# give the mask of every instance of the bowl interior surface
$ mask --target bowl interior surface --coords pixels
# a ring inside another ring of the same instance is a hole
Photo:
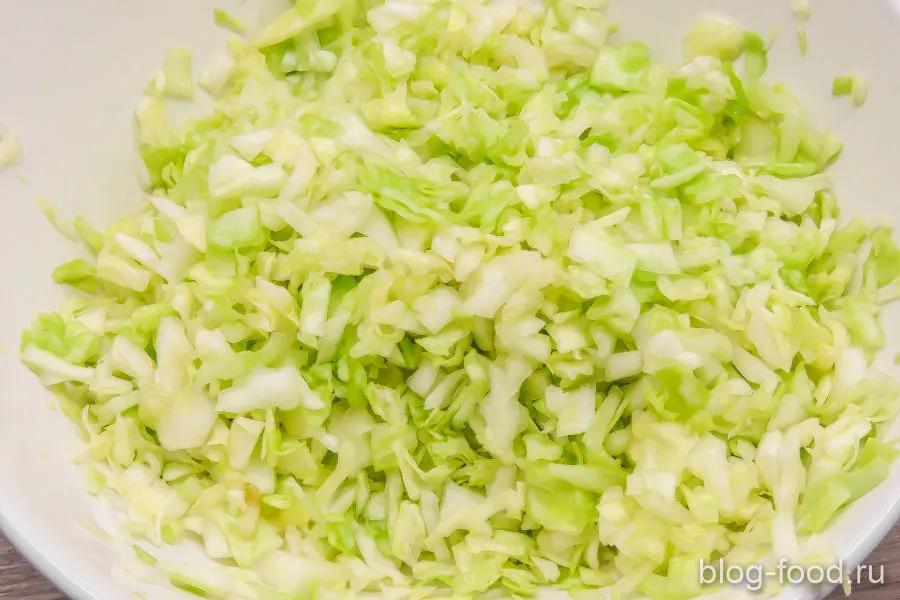
[[[221,7],[252,14],[255,2],[199,0],[82,0],[78,2],[0,0],[0,120],[24,140],[23,163],[0,173],[0,316],[0,414],[0,527],[25,555],[75,600],[110,600],[126,598],[139,587],[115,567],[127,546],[89,532],[85,519],[103,523],[110,511],[85,493],[69,458],[79,442],[73,427],[54,405],[54,399],[18,361],[19,335],[35,313],[52,310],[63,294],[50,278],[52,268],[72,258],[80,250],[51,227],[35,203],[37,196],[54,200],[65,218],[81,215],[101,226],[134,209],[139,202],[138,161],[133,148],[133,110],[149,77],[159,69],[167,48],[180,43],[195,50],[195,74],[223,47],[228,35],[213,25],[212,8]],[[818,0],[809,23],[809,55],[801,59],[789,0],[610,0],[612,19],[623,26],[619,38],[648,42],[662,61],[675,62],[681,59],[681,39],[698,13],[709,9],[732,16],[764,35],[777,26],[780,30],[770,57],[769,80],[785,82],[809,108],[813,120],[838,132],[846,147],[833,172],[844,216],[886,217],[900,224],[896,157],[900,156],[900,116],[894,101],[900,94],[900,19],[897,4],[884,0],[857,2]],[[864,559],[900,516],[900,463],[885,483],[848,509],[824,536],[847,565]],[[867,74],[872,82],[867,105],[856,109],[847,98],[831,98],[831,80],[853,69]],[[879,364],[900,375],[889,359],[900,350],[900,310],[888,309],[884,321],[890,344]],[[787,590],[782,598],[815,597],[821,590]],[[155,588],[149,597],[162,600],[188,596]]]

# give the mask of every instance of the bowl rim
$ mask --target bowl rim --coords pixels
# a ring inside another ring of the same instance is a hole
[[[0,495],[0,533],[18,553],[26,563],[51,583],[70,600],[99,600],[98,596],[85,587],[76,574],[63,568],[33,541],[37,536],[29,535],[27,520],[15,519],[15,510],[4,502]]]

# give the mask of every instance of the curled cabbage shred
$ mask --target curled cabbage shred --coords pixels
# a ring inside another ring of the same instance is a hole
[[[227,54],[199,76],[199,86],[215,98],[208,115],[177,125],[169,119],[166,97],[194,94],[189,50],[173,50],[159,83],[137,110],[139,149],[148,173],[145,199],[134,213],[101,231],[79,218],[72,227],[88,253],[54,270],[54,280],[77,291],[22,335],[22,359],[57,396],[87,442],[79,457],[90,491],[110,490],[125,499],[129,532],[152,550],[137,552],[143,566],[156,565],[151,545],[197,540],[209,557],[232,567],[224,579],[172,567],[171,584],[212,598],[343,598],[375,591],[386,598],[476,597],[499,590],[525,597],[548,585],[577,594],[599,588],[606,598],[686,599],[701,594],[697,565],[721,557],[745,565],[770,554],[802,560],[803,540],[880,482],[897,454],[884,429],[900,407],[896,380],[870,366],[885,341],[879,322],[881,305],[900,296],[900,252],[888,228],[854,219],[842,224],[826,169],[842,149],[832,132],[815,128],[803,106],[785,87],[765,81],[766,49],[761,38],[725,18],[705,16],[687,37],[687,62],[667,67],[641,43],[619,43],[600,0],[560,0],[541,4],[478,0],[300,1],[249,39],[233,37]]]

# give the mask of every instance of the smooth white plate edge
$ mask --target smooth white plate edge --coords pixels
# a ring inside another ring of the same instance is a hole
[[[811,54],[803,61],[779,59],[790,55],[793,33],[788,0],[769,0],[753,2],[687,0],[676,3],[630,0],[624,11],[619,11],[625,0],[612,0],[613,12],[626,13],[620,20],[626,33],[647,28],[646,14],[654,14],[655,24],[665,24],[648,35],[627,36],[654,40],[659,47],[674,47],[696,9],[712,7],[738,17],[747,25],[764,32],[776,20],[783,26],[771,67],[774,78],[786,80],[811,107],[821,123],[834,123],[848,146],[836,173],[843,208],[848,211],[848,198],[864,197],[859,209],[867,216],[887,213],[900,223],[900,211],[892,205],[891,187],[885,187],[885,174],[897,167],[887,157],[898,156],[893,141],[872,155],[871,140],[888,141],[900,128],[890,103],[896,96],[897,19],[882,2],[841,3],[837,0],[814,1],[815,13],[809,24]],[[35,49],[53,53],[53,43],[61,40],[62,54],[46,56],[45,66],[67,66],[86,49],[72,45],[88,40],[99,62],[85,65],[86,71],[108,62],[104,47],[127,48],[130,69],[115,80],[108,118],[114,135],[95,142],[107,158],[117,158],[111,147],[125,148],[117,118],[133,108],[142,87],[170,45],[190,41],[203,50],[217,50],[222,46],[208,43],[219,33],[210,27],[212,2],[186,3],[175,0],[137,2],[118,12],[111,0],[89,0],[76,7],[58,0],[34,0],[26,4],[0,1],[0,15],[14,4],[14,19],[0,19],[0,56],[22,56],[23,89],[33,85],[36,70],[31,68]],[[16,493],[0,489],[0,526],[31,561],[76,600],[110,600],[115,597],[94,589],[82,556],[55,547],[53,533],[9,498]],[[890,480],[852,507],[838,524],[837,536],[846,543],[840,554],[848,564],[862,561],[900,515],[900,469],[895,465]],[[48,237],[55,235],[31,205],[14,207],[18,238],[24,238],[20,224],[25,223],[28,236],[48,245],[33,272],[42,279],[29,300],[46,311],[58,295],[47,282],[50,268],[68,257],[72,247]],[[855,68],[870,74],[873,81],[871,102],[860,112],[827,98],[830,79]],[[41,181],[32,153],[53,136],[27,133],[28,125],[21,130],[26,146],[25,173],[35,170],[28,190],[11,193],[17,202],[30,202],[36,193],[51,194],[66,208],[65,192],[59,197],[60,186]],[[104,79],[89,74],[82,81],[86,89],[79,89],[79,78],[54,76],[55,86],[47,86],[45,98],[60,106],[60,99],[51,96],[72,92],[81,103],[97,95],[89,87]],[[80,212],[95,216],[109,212],[112,198],[103,197],[105,207],[81,197],[72,202]],[[124,167],[109,170],[117,194],[134,184]],[[97,166],[78,171],[74,187],[97,185]],[[73,150],[69,135],[84,125],[75,121],[59,132],[61,152]],[[14,343],[2,355],[2,374],[17,366]],[[8,95],[0,99],[0,118],[15,126],[29,121],[7,116]],[[0,89],[12,89],[7,64],[0,66]],[[19,53],[9,53],[2,39],[20,41]],[[6,196],[13,187],[7,173],[0,182],[0,191]],[[2,247],[6,255],[19,258],[22,245]],[[71,447],[53,449],[51,463],[65,456]],[[886,329],[900,331],[895,313],[886,321]],[[59,166],[64,158],[49,145],[46,149]],[[56,425],[46,424],[56,440],[65,438]],[[871,202],[863,194],[884,194],[884,202]],[[23,32],[43,31],[39,39],[16,36]],[[18,23],[24,23],[17,33],[3,30]],[[65,476],[67,492],[78,480]],[[4,347],[19,334],[2,336]],[[25,385],[23,397],[32,397],[28,391],[37,385]],[[97,120],[103,113],[93,112],[84,118]],[[14,456],[17,449],[6,448],[5,456]],[[143,35],[135,35],[134,24],[141,26]],[[627,12],[637,11],[641,18],[631,18]],[[41,405],[39,417],[50,417]],[[37,14],[45,10],[52,18]],[[82,37],[70,33],[80,29]],[[64,421],[58,413],[53,420]]]

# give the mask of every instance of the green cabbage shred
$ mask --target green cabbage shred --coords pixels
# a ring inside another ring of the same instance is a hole
[[[83,463],[92,491],[111,490],[128,503],[128,530],[144,546],[194,540],[237,575],[233,583],[176,568],[166,571],[173,585],[210,598],[342,598],[373,591],[386,598],[477,597],[496,589],[524,597],[550,585],[573,593],[600,588],[610,598],[688,599],[701,593],[697,567],[701,560],[748,564],[768,554],[801,558],[803,536],[820,531],[846,506],[880,483],[897,454],[884,426],[898,413],[898,382],[870,365],[886,341],[878,321],[882,304],[900,296],[900,252],[888,228],[854,219],[842,224],[826,169],[842,150],[833,133],[819,129],[788,88],[764,81],[768,53],[761,37],[724,18],[705,16],[686,38],[686,63],[666,67],[642,43],[619,44],[598,0],[521,3],[510,0],[301,0],[249,40],[231,39],[228,54],[198,78],[215,103],[206,117],[172,124],[165,97],[194,94],[190,50],[172,50],[160,83],[137,108],[138,144],[150,181],[139,210],[102,231],[77,218],[72,230],[88,252],[54,271],[53,280],[76,290],[52,313],[40,315],[22,338],[21,359],[55,392],[84,435]],[[135,545],[140,562],[156,566],[154,555]],[[217,21],[244,30],[222,12]]]
[[[244,20],[222,9],[214,9],[214,20],[217,25],[238,34],[245,34],[248,28]]]
[[[832,94],[835,96],[851,96],[853,103],[857,106],[862,106],[866,101],[868,96],[869,84],[868,77],[862,73],[853,70],[849,75],[836,77],[833,81],[832,86]]]
[[[843,96],[852,94],[853,83],[851,77],[847,76],[841,76],[835,78],[833,81],[832,90],[832,94],[836,96]]]

